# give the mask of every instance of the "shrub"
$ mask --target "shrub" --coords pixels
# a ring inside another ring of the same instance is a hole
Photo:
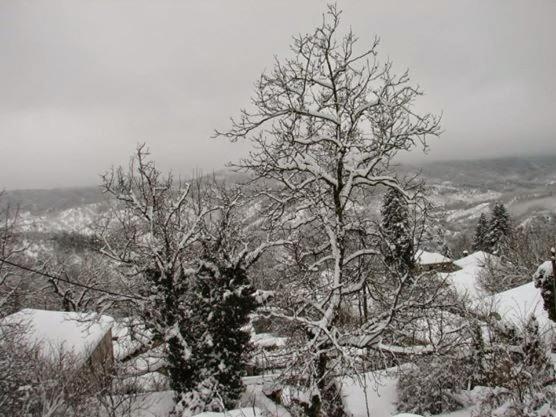
[[[398,391],[399,395],[398,410],[402,412],[421,414],[429,413],[434,414],[453,411],[463,406],[454,395],[465,386],[466,375],[462,378],[462,370],[467,369],[462,359],[455,357],[427,357],[419,360],[407,371],[400,376],[398,383]]]

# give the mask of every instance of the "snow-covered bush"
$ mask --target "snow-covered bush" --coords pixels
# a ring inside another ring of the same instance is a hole
[[[474,417],[556,417],[556,385],[543,386],[538,384],[532,384],[529,391],[523,394],[523,398],[519,399],[509,390],[503,388],[487,389],[481,397],[477,406],[472,415]]]
[[[491,351],[487,357],[487,366],[485,370],[485,382],[493,388],[484,390],[485,394],[480,398],[477,413],[478,417],[496,416],[525,417],[543,417],[556,416],[556,381],[554,377],[554,369],[541,338],[538,324],[534,316],[531,316],[520,333],[516,333],[515,344],[497,344]]]
[[[552,261],[546,261],[538,267],[533,276],[535,287],[540,289],[543,300],[544,308],[547,312],[551,320],[556,322],[556,304],[554,295],[555,285],[553,266]]]
[[[455,394],[465,387],[466,374],[462,379],[462,370],[466,368],[462,358],[437,356],[421,358],[416,361],[414,365],[403,372],[398,381],[398,393],[399,397],[398,410],[404,412],[422,414],[436,414],[453,411],[463,406]]]

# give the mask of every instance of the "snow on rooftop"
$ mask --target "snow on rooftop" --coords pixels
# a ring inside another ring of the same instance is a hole
[[[482,270],[480,267],[469,267],[450,273],[442,273],[441,276],[443,278],[454,287],[458,294],[464,297],[467,297],[471,299],[477,299],[484,295],[478,284],[478,278]]]
[[[486,252],[482,251],[478,251],[469,255],[457,260],[453,263],[461,268],[474,267],[484,267],[490,262],[498,262],[499,258]]]
[[[420,265],[431,265],[436,264],[449,263],[453,261],[449,258],[439,253],[426,251],[422,250],[418,250],[416,254],[416,262]]]
[[[282,347],[286,345],[288,338],[286,337],[281,337],[273,335],[269,333],[263,333],[255,334],[254,332],[251,336],[251,342],[256,346],[262,348]]]
[[[483,300],[483,305],[488,308],[492,308],[506,321],[518,326],[523,325],[527,320],[531,314],[535,315],[541,329],[547,330],[553,325],[549,319],[548,315],[543,306],[543,301],[539,289],[535,288],[534,283],[530,283],[487,297]]]
[[[81,360],[85,360],[111,328],[114,319],[108,316],[101,316],[91,313],[65,312],[30,309],[25,309],[4,318],[1,323],[5,325],[22,325],[25,329],[24,340],[30,345],[38,345],[42,355],[52,358],[61,351],[71,353]]]
[[[147,329],[143,323],[136,319],[128,318],[122,318],[124,319],[115,320],[112,329],[112,335],[114,339],[113,347],[115,359],[121,360],[133,354],[149,343],[152,339],[153,335],[151,331]]]
[[[467,256],[452,262],[462,269],[449,273],[442,273],[441,277],[454,286],[459,295],[468,297],[473,300],[479,299],[485,295],[483,290],[479,287],[478,282],[479,276],[485,269],[489,262],[499,263],[499,258],[493,255],[481,251],[477,251]]]

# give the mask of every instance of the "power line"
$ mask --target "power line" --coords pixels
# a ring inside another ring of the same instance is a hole
[[[108,290],[98,288],[94,287],[57,276],[38,270],[0,258],[0,263],[4,263],[23,270],[39,275],[75,286],[103,293],[114,296],[126,298],[136,300],[141,300],[140,298],[125,294],[115,292]]]

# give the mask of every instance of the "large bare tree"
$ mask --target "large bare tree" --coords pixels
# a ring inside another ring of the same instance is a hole
[[[392,277],[393,289],[383,298],[388,301],[386,310],[372,315],[360,326],[346,329],[340,325],[342,309],[351,296],[364,288],[367,277],[355,272],[362,260],[375,264],[382,262],[378,235],[374,231],[375,223],[365,206],[382,187],[394,189],[411,204],[415,202],[415,189],[395,176],[390,166],[397,153],[425,144],[426,137],[440,134],[439,117],[431,114],[420,114],[414,110],[414,102],[423,93],[411,84],[408,73],[394,74],[391,62],[380,63],[377,58],[378,39],[361,51],[357,46],[357,38],[350,30],[343,35],[340,26],[340,12],[330,5],[322,23],[313,33],[293,37],[291,58],[276,61],[272,70],[262,75],[256,85],[251,107],[242,111],[229,130],[216,132],[217,136],[252,142],[252,151],[237,166],[252,173],[261,186],[259,196],[267,225],[287,236],[292,243],[284,262],[297,265],[283,282],[283,303],[278,299],[272,314],[299,327],[306,336],[297,351],[297,359],[293,367],[314,392],[311,408],[313,415],[341,415],[342,411],[333,377],[352,365],[353,349],[377,347],[383,333],[402,311],[419,310],[433,303],[434,291],[427,298],[417,301],[409,295],[420,281],[405,274]]]

